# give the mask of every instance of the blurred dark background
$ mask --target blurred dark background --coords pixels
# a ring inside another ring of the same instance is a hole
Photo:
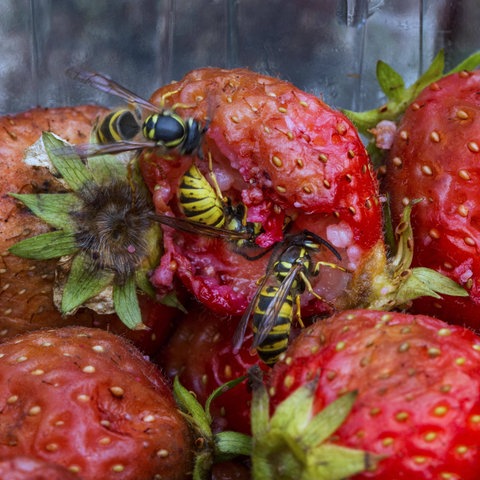
[[[298,86],[321,97],[336,107],[363,109],[377,106],[382,99],[375,81],[375,64],[378,59],[384,60],[404,75],[408,85],[423,71],[440,48],[445,48],[448,66],[452,66],[480,47],[477,30],[480,23],[480,0],[94,0],[2,0],[0,7],[0,113],[14,113],[37,105],[56,106],[95,102],[111,106],[118,104],[118,100],[72,80],[63,75],[66,68],[72,64],[105,73],[147,99],[161,84],[180,78],[191,69],[206,66],[234,67],[241,66],[289,80]]]

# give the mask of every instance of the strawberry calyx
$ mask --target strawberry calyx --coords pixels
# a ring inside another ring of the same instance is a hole
[[[380,166],[383,157],[382,150],[389,149],[390,140],[380,139],[385,131],[388,138],[392,138],[398,121],[406,109],[427,86],[450,74],[467,70],[472,70],[480,65],[480,51],[475,52],[449,71],[445,73],[445,56],[443,48],[435,57],[429,67],[414,83],[407,87],[401,75],[389,65],[381,60],[377,61],[376,74],[378,83],[387,100],[384,104],[376,108],[361,112],[346,110],[342,111],[354,124],[360,133],[366,136],[369,142],[367,149],[375,165]]]
[[[245,376],[241,376],[222,385],[213,391],[207,399],[204,408],[191,392],[186,389],[180,382],[178,376],[174,378],[173,389],[174,396],[180,410],[191,426],[195,437],[194,444],[197,448],[192,476],[193,480],[205,480],[209,478],[212,466],[216,463],[230,460],[238,456],[251,456],[252,438],[245,434],[233,431],[221,431],[215,434],[212,429],[213,417],[210,411],[211,402],[223,393],[245,380]]]
[[[354,273],[349,294],[350,306],[354,308],[366,308],[376,310],[389,310],[407,306],[412,300],[424,296],[439,298],[444,295],[464,297],[470,295],[463,287],[450,278],[430,268],[420,267],[411,268],[414,247],[411,220],[411,209],[423,199],[414,199],[404,209],[401,221],[395,229],[396,242],[394,246],[396,252],[391,258],[387,257],[383,243],[378,246],[366,262],[360,274]],[[367,286],[363,291],[359,290],[359,285]],[[363,274],[369,281],[363,281]],[[349,308],[347,303],[344,308]]]
[[[58,281],[54,293],[57,305],[63,314],[72,314],[81,306],[86,306],[100,313],[116,313],[125,325],[132,329],[144,329],[137,294],[137,288],[154,298],[155,294],[148,278],[148,273],[156,264],[160,255],[161,233],[160,227],[149,218],[152,209],[147,190],[136,175],[134,179],[128,177],[129,166],[112,155],[92,157],[85,164],[79,156],[68,150],[68,144],[52,133],[44,133],[38,143],[26,152],[25,162],[39,162],[53,170],[65,188],[66,193],[44,194],[10,194],[55,229],[49,232],[28,238],[13,245],[8,251],[18,256],[35,260],[60,259],[57,274]],[[164,303],[175,304],[175,299],[172,294]]]
[[[344,447],[333,443],[331,437],[346,419],[354,404],[357,394],[353,391],[339,397],[317,414],[313,415],[314,394],[316,386],[315,380],[305,384],[297,389],[277,406],[274,413],[270,415],[269,396],[258,369],[251,368],[250,377],[253,391],[251,413],[253,439],[252,446],[252,479],[257,480],[279,479],[286,480],[294,479],[329,480],[343,479],[374,468],[380,457],[365,451]]]

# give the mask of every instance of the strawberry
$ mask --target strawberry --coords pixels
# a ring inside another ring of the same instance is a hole
[[[416,266],[430,267],[453,279],[467,289],[468,297],[423,298],[414,302],[413,311],[437,316],[450,322],[465,324],[480,330],[480,283],[478,279],[480,272],[480,258],[478,254],[480,243],[480,230],[476,220],[480,214],[480,199],[475,180],[479,174],[478,160],[480,153],[480,95],[480,71],[460,71],[447,76],[433,83],[423,91],[407,109],[398,127],[386,164],[385,187],[390,196],[393,221],[397,223],[402,208],[409,199],[422,199],[412,210],[412,224],[415,247],[413,262]]]
[[[28,456],[14,456],[0,459],[0,477],[3,480],[81,480],[81,477],[61,465],[50,463],[34,457]]]
[[[145,480],[160,477],[183,479],[191,468],[192,455],[189,431],[184,419],[178,411],[169,386],[162,374],[125,340],[102,330],[79,327],[66,327],[53,330],[39,330],[19,336],[0,345],[1,362],[0,373],[2,380],[0,391],[2,401],[0,429],[0,456],[33,455],[41,459],[63,465],[84,479],[126,479]]]
[[[245,375],[251,366],[259,364],[259,357],[249,350],[252,338],[251,334],[246,334],[245,343],[237,354],[233,353],[232,337],[236,328],[239,318],[216,314],[202,306],[194,305],[189,308],[189,312],[179,321],[171,337],[156,360],[169,378],[177,377],[183,386],[194,393],[199,402],[203,405],[213,391],[227,382]],[[251,393],[246,380],[211,401],[210,409],[213,420],[212,428],[216,431],[227,429],[250,434],[250,406]]]
[[[470,330],[427,316],[369,310],[355,310],[340,313],[306,328],[292,343],[285,358],[276,364],[267,383],[274,411],[282,408],[282,418],[291,423],[283,424],[286,444],[288,435],[298,432],[296,439],[291,439],[290,445],[299,445],[294,457],[301,460],[304,446],[300,432],[306,430],[311,435],[318,427],[318,421],[308,430],[309,420],[303,425],[306,413],[304,399],[310,399],[313,416],[325,408],[330,409],[328,418],[346,417],[327,443],[317,447],[312,442],[305,453],[306,465],[323,467],[324,478],[343,478],[353,474],[343,448],[353,449],[363,472],[351,477],[357,479],[372,478],[389,480],[393,478],[425,479],[429,478],[476,479],[480,468],[479,444],[480,440],[480,338]],[[275,440],[278,450],[269,451],[269,429],[264,424],[262,436],[254,447],[253,458],[263,466],[266,458],[274,458],[279,462],[271,467],[278,472],[287,465],[291,454],[289,448]],[[295,414],[281,404],[295,395]],[[330,452],[323,465],[316,463],[324,451]],[[262,419],[262,413],[252,412],[252,419]],[[329,476],[329,468],[344,467]],[[281,478],[299,478],[286,474]],[[278,434],[271,426],[270,435]],[[350,401],[351,410],[345,409]]]
[[[296,233],[307,231],[324,239],[332,248],[324,246],[314,253],[312,262],[341,263],[344,269],[321,266],[316,275],[308,275],[316,296],[311,293],[300,296],[303,315],[331,313],[335,309],[359,307],[388,308],[403,304],[418,295],[438,295],[438,282],[425,282],[412,271],[407,260],[402,256],[388,262],[383,237],[381,208],[376,178],[368,156],[356,130],[346,116],[289,83],[244,69],[228,70],[205,68],[188,73],[182,80],[160,88],[152,97],[152,102],[206,126],[198,158],[158,150],[145,152],[140,162],[141,171],[152,193],[157,213],[183,219],[185,215],[196,217],[196,205],[190,206],[192,200],[206,200],[207,209],[200,201],[199,211],[223,211],[223,229],[248,234],[248,248],[237,243],[237,238],[212,238],[212,231],[195,225],[187,232],[171,218],[164,230],[164,253],[150,280],[160,293],[170,290],[175,278],[179,278],[201,303],[221,314],[242,315],[257,291],[258,280],[265,275],[273,246],[275,252],[285,251]],[[190,188],[201,177],[211,180],[211,187],[216,193]],[[333,248],[340,255],[341,261],[332,253]],[[203,223],[214,222],[204,217]]]
[[[0,181],[0,249],[1,255],[0,296],[0,307],[1,339],[9,338],[19,333],[42,327],[64,326],[70,324],[78,324],[86,326],[98,326],[129,336],[145,353],[152,354],[167,336],[171,320],[179,313],[177,309],[163,305],[142,294],[140,300],[143,322],[150,328],[139,331],[132,331],[124,326],[116,314],[100,315],[92,310],[83,308],[75,311],[70,317],[64,317],[54,304],[55,280],[58,261],[51,259],[40,262],[14,255],[7,250],[19,241],[40,234],[49,232],[50,228],[15,199],[10,194],[39,194],[65,192],[65,186],[45,167],[31,165],[33,158],[30,154],[30,163],[23,161],[25,149],[38,140],[44,130],[55,132],[71,142],[85,142],[88,138],[96,117],[104,112],[103,108],[91,106],[48,109],[39,108],[15,115],[0,117],[0,150],[4,159]]]
[[[344,264],[356,273],[356,280],[367,270],[366,264],[382,249],[382,225],[377,183],[364,147],[354,127],[342,113],[334,110],[314,96],[301,91],[290,83],[244,69],[228,70],[205,68],[188,73],[182,80],[161,88],[152,96],[151,101],[166,108],[174,108],[184,118],[193,118],[207,126],[198,162],[193,157],[151,152],[144,154],[141,164],[142,173],[152,192],[157,212],[182,217],[178,200],[178,190],[184,175],[194,162],[203,175],[211,179],[210,162],[222,195],[228,198],[234,211],[239,205],[246,207],[246,221],[261,228],[247,252],[253,256],[264,253],[258,260],[246,259],[234,241],[210,237],[164,228],[165,253],[151,280],[160,292],[170,290],[173,278],[178,277],[201,302],[221,314],[241,315],[256,289],[255,282],[264,274],[270,247],[283,239],[285,233],[307,229],[329,241],[342,255]],[[333,302],[342,295],[350,276],[339,270],[325,268],[312,284]],[[312,297],[304,297],[305,312],[321,310],[320,302]],[[362,287],[357,285],[353,299],[342,297],[341,302],[354,303],[365,293],[367,282],[362,282]],[[326,249],[320,252],[317,260],[336,261]]]
[[[43,130],[52,130],[62,134],[71,142],[86,141],[95,118],[103,109],[91,106],[51,109],[36,109],[12,116],[4,116],[0,118],[0,149],[3,159],[0,180],[0,243],[1,261],[0,290],[0,322],[2,326],[2,337],[8,337],[20,332],[38,327],[60,325],[66,323],[53,305],[52,290],[56,261],[36,262],[18,257],[8,253],[7,249],[20,239],[48,231],[47,225],[38,219],[11,197],[8,193],[55,191],[61,188],[46,168],[32,167],[23,162],[24,150],[38,139]],[[78,321],[92,322],[94,316],[91,311],[84,310],[77,313]]]

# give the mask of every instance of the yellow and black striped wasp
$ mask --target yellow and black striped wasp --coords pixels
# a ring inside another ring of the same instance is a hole
[[[72,67],[66,70],[67,75],[99,90],[121,98],[127,102],[129,107],[119,109],[111,112],[99,121],[95,129],[96,138],[99,143],[89,143],[72,146],[76,153],[82,158],[104,154],[112,154],[147,148],[160,149],[164,154],[174,151],[182,155],[188,155],[199,151],[204,134],[207,129],[207,124],[203,125],[197,120],[193,118],[184,119],[175,112],[175,104],[172,108],[164,109],[156,106],[127,89],[106,76],[96,72],[85,71]],[[144,117],[144,111],[149,113]]]
[[[260,254],[250,255],[249,250],[261,248],[255,244],[255,238],[263,231],[261,223],[247,221],[247,207],[242,203],[234,205],[230,199],[222,194],[211,169],[211,160],[209,156],[212,185],[194,162],[181,178],[178,193],[178,203],[184,217],[173,217],[165,215],[156,215],[155,219],[160,223],[185,232],[198,234],[216,238],[222,238],[230,242],[235,242],[235,251],[250,260],[256,260],[270,250],[264,248]]]
[[[300,300],[301,294],[306,290],[321,301],[326,300],[314,291],[308,277],[318,275],[321,266],[339,269],[345,271],[343,267],[333,263],[322,261],[312,262],[311,254],[320,250],[322,246],[328,248],[340,262],[341,257],[337,250],[326,240],[308,230],[286,236],[284,240],[276,246],[270,258],[265,275],[262,279],[253,298],[240,321],[233,338],[234,352],[239,350],[243,341],[247,326],[251,317],[254,336],[252,347],[256,349],[259,356],[266,364],[273,365],[287,348],[295,309],[298,320],[301,325]]]

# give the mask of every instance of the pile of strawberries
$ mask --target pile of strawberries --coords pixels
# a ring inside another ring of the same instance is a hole
[[[0,469],[2,479],[228,479],[476,479],[480,466],[480,294],[479,272],[480,214],[476,180],[480,177],[480,72],[472,70],[479,62],[476,54],[445,75],[442,52],[414,85],[406,87],[397,72],[380,61],[378,66],[380,85],[388,100],[383,107],[364,113],[340,112],[288,82],[245,70],[199,69],[155,92],[150,102],[204,125],[202,144],[192,155],[173,149],[146,149],[126,168],[125,184],[134,189],[143,181],[149,197],[150,220],[183,217],[177,190],[192,163],[220,190],[226,204],[246,207],[243,222],[262,226],[246,249],[227,237],[163,225],[160,240],[152,232],[145,237],[159,249],[158,257],[149,256],[148,285],[136,275],[142,323],[130,330],[108,306],[108,287],[95,296],[95,310],[82,307],[59,313],[57,295],[62,271],[57,259],[34,260],[14,254],[19,241],[56,230],[49,218],[47,194],[69,205],[78,205],[60,175],[23,153],[47,130],[74,144],[87,144],[96,118],[106,115],[104,108],[89,106],[34,110],[0,118],[0,151],[3,157],[0,185]],[[313,288],[292,289],[297,317],[292,320],[290,344],[273,367],[263,363],[256,350],[256,331],[245,314],[271,273],[273,259],[295,234],[306,232],[330,247],[311,250],[312,262],[319,265],[295,280]],[[95,274],[103,268],[106,246],[93,253]],[[70,226],[57,238],[79,240],[79,232]],[[131,240],[145,233],[135,230],[129,237],[128,251],[133,254],[138,244]],[[75,272],[74,252],[59,261]],[[123,292],[128,279],[114,277],[113,288]],[[239,323],[247,321],[246,332],[238,343]],[[64,216],[76,220],[80,214],[71,206]],[[25,207],[26,194],[35,194],[35,203]]]

